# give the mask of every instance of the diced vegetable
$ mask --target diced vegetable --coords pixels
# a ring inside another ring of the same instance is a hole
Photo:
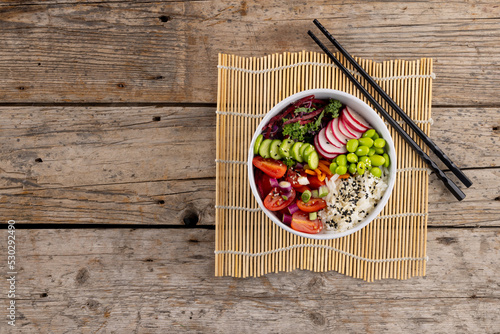
[[[310,212],[309,215],[309,220],[313,221],[313,220],[317,219],[317,212]]]
[[[288,194],[292,189],[291,183],[287,181],[281,181],[280,183],[279,181],[279,186],[282,190],[284,194]]]
[[[284,224],[289,225],[291,224],[292,220],[292,215],[291,215],[284,213],[283,216],[283,220],[282,220]]]
[[[279,183],[276,178],[269,178],[269,182],[272,187],[278,187],[279,185]]]
[[[311,191],[307,190],[303,192],[301,196],[301,200],[305,203],[307,203],[310,199],[312,195]]]
[[[294,202],[292,203],[288,206],[288,212],[289,210],[290,214],[292,214],[299,210],[298,206],[297,206],[296,202]]]
[[[327,186],[325,185],[323,186],[321,186],[318,190],[318,197],[321,198],[322,198],[328,195],[329,191]]]
[[[307,177],[303,176],[299,176],[297,180],[298,184],[303,185],[308,185],[310,183]]]

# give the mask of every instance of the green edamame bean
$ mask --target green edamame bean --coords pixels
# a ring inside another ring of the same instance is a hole
[[[335,174],[336,169],[338,166],[339,165],[335,162],[332,162],[329,167],[330,171]]]
[[[371,147],[373,148],[370,148],[368,154],[366,154],[370,157],[373,156],[376,152],[375,153],[375,148]]]
[[[380,155],[384,153],[385,152],[384,148],[379,148],[375,147],[374,149],[376,154],[380,154]]]
[[[379,135],[376,131],[372,138],[374,140],[378,139],[379,138],[381,137]]]
[[[342,154],[344,155],[341,155],[337,156],[336,161],[336,162],[338,165],[339,166],[347,166],[347,160],[346,155]]]
[[[349,166],[349,169],[348,170],[350,174],[354,175],[356,173],[357,169],[357,167],[355,163],[351,163]]]
[[[359,144],[359,141],[356,139],[351,139],[347,142],[346,147],[347,151],[353,153],[351,152],[355,152]]]
[[[378,148],[382,148],[385,147],[386,143],[386,142],[383,138],[379,138],[374,141],[374,146]]]
[[[356,155],[361,156],[365,156],[367,155],[369,151],[369,147],[365,146],[359,146],[356,151]]]
[[[354,153],[351,153],[347,154],[347,161],[351,163],[355,163],[358,162],[358,156]]]
[[[372,165],[373,166],[377,167],[385,164],[385,158],[382,156],[378,155],[374,155],[370,157]]]
[[[342,165],[338,166],[335,173],[339,175],[343,175],[347,173],[347,167],[345,165]]]
[[[385,160],[384,167],[386,167],[386,168],[390,166],[390,159],[388,154],[386,153],[384,153],[383,156]]]
[[[362,138],[372,138],[375,133],[376,133],[375,129],[370,129],[366,131],[362,136]]]
[[[359,158],[359,162],[363,162],[365,166],[365,168],[371,168],[372,165],[370,157],[366,156],[364,156]]]
[[[370,171],[371,174],[376,177],[380,178],[382,176],[382,172],[380,168],[376,167],[373,167]]]
[[[367,137],[365,138],[360,138],[359,141],[359,145],[363,146],[367,146],[369,148],[373,146],[374,142],[372,138]]]
[[[360,161],[359,163],[358,161],[357,168],[357,172],[359,175],[363,175],[365,171],[366,167],[364,163],[365,162]]]

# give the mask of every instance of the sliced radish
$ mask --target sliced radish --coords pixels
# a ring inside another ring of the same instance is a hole
[[[357,131],[357,130],[352,128],[345,120],[345,116],[341,116],[340,123],[342,123],[350,134],[351,134],[355,137],[352,139],[357,139],[361,137],[364,132],[365,131]],[[345,115],[344,113],[343,115]]]
[[[354,122],[360,125],[368,130],[370,127],[369,123],[360,115],[349,107],[347,106],[346,105],[345,111],[349,112],[348,113],[352,118]]]
[[[344,134],[343,135],[339,129],[339,120],[340,119],[336,118],[330,123],[331,130],[335,138],[343,145],[345,145],[349,139],[350,138],[346,137]]]
[[[322,156],[327,159],[333,159],[339,154],[331,154],[323,151],[323,150],[319,144],[318,141],[318,135],[316,135],[314,139],[314,145],[318,153]]]
[[[358,124],[353,120],[351,115],[344,109],[343,113],[342,111],[341,119],[344,121],[345,125],[351,129],[354,129],[355,131],[362,132],[362,133],[366,131],[366,128]]]
[[[340,148],[345,145],[343,144],[337,140],[332,131],[332,125],[333,121],[331,121],[326,127],[325,134],[326,138],[332,145],[338,147],[336,148]]]
[[[331,154],[335,153],[338,151],[339,147],[332,145],[328,140],[325,134],[326,128],[323,128],[318,134],[317,136],[318,140],[318,144],[325,153]]]
[[[355,139],[356,137],[356,135],[348,129],[342,119],[340,119],[338,123],[339,131],[343,134],[349,139]]]

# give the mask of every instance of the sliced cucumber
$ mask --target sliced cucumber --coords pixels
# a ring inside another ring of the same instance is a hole
[[[300,150],[300,154],[302,158],[304,161],[308,159],[306,158],[304,152],[305,154],[305,150],[310,149],[308,148],[313,147],[312,145],[308,143],[304,143],[301,148]]]
[[[297,142],[292,146],[291,153],[291,157],[295,160],[300,163],[304,161],[302,158],[301,153],[300,155],[301,148],[303,145],[303,143],[301,142]]]
[[[270,146],[269,153],[271,158],[277,160],[278,160],[281,158],[279,154],[279,148],[282,142],[278,139],[274,139],[276,140],[273,140]]]
[[[309,153],[308,157],[307,158],[307,163],[311,169],[315,169],[318,168],[319,164],[319,156],[317,152],[316,152],[313,147],[313,151]]]
[[[294,145],[294,141],[290,139],[284,139],[279,148],[279,155],[283,158],[289,158],[290,156],[290,151],[293,145]]]
[[[259,154],[259,148],[263,140],[263,135],[261,134],[257,136],[254,146],[254,154]]]
[[[270,139],[265,139],[265,141],[264,139],[260,145],[259,150],[259,152],[260,156],[264,158],[269,158],[270,156],[270,146],[272,142],[272,140]]]
[[[309,160],[309,156],[314,152],[316,152],[314,146],[310,145],[309,147],[305,149],[302,156],[304,160],[305,161],[307,162]],[[314,168],[310,166],[311,168],[312,169],[313,169],[317,168],[317,164]],[[318,159],[319,161],[319,158]]]

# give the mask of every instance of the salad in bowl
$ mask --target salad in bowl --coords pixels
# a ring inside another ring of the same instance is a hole
[[[259,205],[273,222],[288,231],[300,236],[316,239],[329,239],[341,237],[355,232],[370,223],[380,212],[387,202],[394,186],[396,175],[396,161],[394,145],[389,132],[381,118],[366,103],[351,95],[340,91],[325,89],[313,89],[295,94],[278,103],[261,122],[251,141],[248,159],[249,180],[252,191]]]

